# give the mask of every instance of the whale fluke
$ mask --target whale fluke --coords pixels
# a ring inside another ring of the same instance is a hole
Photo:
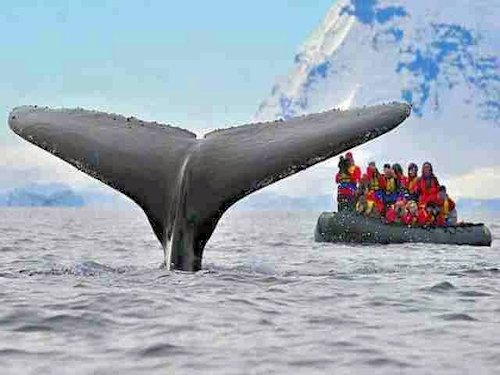
[[[281,121],[240,126],[211,132],[199,139],[192,133],[182,129],[123,116],[79,109],[59,110],[29,106],[15,108],[9,116],[9,125],[14,132],[30,142],[52,153],[86,173],[130,197],[144,210],[156,235],[165,249],[165,265],[170,268],[192,271],[200,270],[203,250],[223,213],[238,200],[259,189],[392,130],[409,116],[410,108],[407,104],[394,103],[346,111],[335,110]]]

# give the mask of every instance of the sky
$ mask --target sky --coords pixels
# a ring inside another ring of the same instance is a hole
[[[321,20],[332,0],[284,0],[241,2],[218,0],[208,2],[194,1],[158,1],[150,0],[128,2],[118,1],[36,1],[16,0],[0,2],[0,42],[3,48],[0,63],[0,109],[3,119],[0,134],[3,141],[11,137],[6,130],[6,120],[9,109],[22,104],[34,104],[71,107],[76,106],[136,115],[142,118],[167,122],[196,131],[249,122],[263,96],[269,92],[276,77],[287,72],[291,67],[295,50]]]

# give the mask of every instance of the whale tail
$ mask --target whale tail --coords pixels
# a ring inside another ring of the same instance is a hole
[[[199,139],[191,132],[174,127],[116,115],[79,109],[69,110],[54,110],[30,106],[15,108],[9,116],[9,124],[12,130],[27,140],[68,162],[80,170],[105,183],[128,196],[144,210],[156,235],[164,247],[167,266],[185,270],[200,270],[203,250],[223,213],[238,200],[259,189],[392,130],[410,115],[410,107],[405,104],[394,103],[347,111],[331,111],[275,122],[246,125],[212,132]]]

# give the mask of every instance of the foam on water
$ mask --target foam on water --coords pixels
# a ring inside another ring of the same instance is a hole
[[[137,212],[94,211],[86,209],[4,209],[0,223],[0,365],[3,373],[65,373],[69,367],[72,373],[206,373],[395,373],[493,373],[500,365],[499,329],[500,325],[500,247],[496,241],[491,249],[435,245],[353,246],[313,243],[313,229],[318,213],[276,213],[232,212],[225,216],[206,249],[204,270],[197,273],[172,272],[160,267],[163,253],[143,215]],[[498,222],[490,228],[498,235]]]

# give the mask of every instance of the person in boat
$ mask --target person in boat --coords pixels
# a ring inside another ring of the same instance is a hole
[[[417,189],[416,191],[419,197],[419,205],[426,208],[428,203],[432,202],[436,204],[438,200],[439,184],[438,180],[435,176],[433,172],[433,168],[430,162],[425,162],[422,167],[422,174],[417,183]]]
[[[404,215],[402,220],[403,224],[407,225],[408,226],[413,226],[417,225],[418,221],[418,206],[416,202],[416,201],[411,200],[407,202],[406,207],[406,211]]]
[[[348,152],[345,157],[341,157],[341,162],[339,162],[339,172],[336,177],[336,181],[339,185],[338,190],[338,194],[340,194],[339,206],[338,207],[339,211],[345,209],[354,211],[355,209],[356,201],[359,194],[358,189],[361,179],[361,170],[355,163],[352,153]],[[340,168],[342,163],[342,169]]]
[[[396,203],[388,207],[387,211],[386,209],[385,222],[388,224],[404,223],[404,218],[406,214],[406,203],[402,200],[398,200]]]
[[[440,212],[436,219],[436,225],[441,226],[452,226],[457,225],[458,218],[457,217],[457,212],[455,202],[447,195],[446,187],[442,185],[439,189],[438,197],[438,201]]]
[[[429,213],[425,206],[418,205],[417,220],[417,225],[421,227],[426,227],[432,224],[433,220],[433,217]]]
[[[361,171],[360,167],[356,165],[354,160],[353,155],[351,152],[347,152],[344,158],[348,161],[349,165],[349,169],[348,171],[351,176],[352,180],[357,184],[359,184],[361,179]]]
[[[399,197],[399,183],[393,170],[390,164],[384,164],[383,188],[384,194],[384,203],[386,208],[391,205],[395,203]]]
[[[408,187],[408,180],[406,176],[404,174],[403,169],[399,163],[395,163],[392,167],[393,170],[396,178],[399,184],[399,190],[401,193],[401,195],[406,195]]]
[[[408,165],[408,169],[407,186],[408,194],[407,199],[410,200],[417,202],[419,197],[418,196],[418,192],[417,190],[419,177],[418,179],[418,167],[415,163],[411,163]]]
[[[367,195],[361,195],[358,199],[357,203],[356,204],[356,212],[367,217],[378,218],[382,217],[381,216],[380,206],[376,204],[376,202],[368,198],[367,199]]]
[[[338,166],[339,171],[336,175],[335,179],[338,186],[337,193],[338,211],[354,210],[355,206],[355,202],[357,189],[357,183],[355,177],[349,172],[350,168],[350,162],[345,158],[341,155]]]
[[[381,213],[384,209],[384,192],[383,188],[385,185],[385,181],[383,177],[378,170],[374,161],[371,161],[368,166],[365,173],[362,178],[362,184],[364,188],[363,192],[367,199],[368,203],[372,204],[374,209],[374,213]]]
[[[391,205],[387,207],[385,213],[385,224],[386,224],[390,225],[395,223],[397,219],[397,216],[396,211],[394,205]]]
[[[373,209],[374,204],[373,203],[368,201],[366,195],[360,195],[358,199],[356,205],[356,212],[359,214],[366,216],[371,216]]]
[[[440,208],[439,206],[436,202],[432,201],[428,201],[425,207],[425,210],[427,214],[427,225],[430,226],[436,226],[437,224],[437,220],[440,214]]]

